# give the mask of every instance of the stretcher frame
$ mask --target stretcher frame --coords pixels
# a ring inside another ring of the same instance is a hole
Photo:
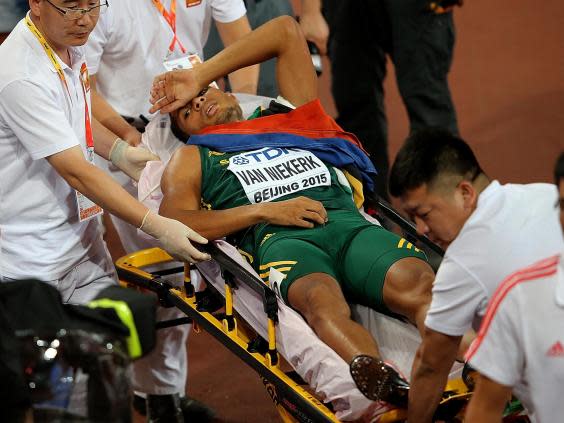
[[[184,267],[184,284],[180,288],[171,286],[161,277],[143,270],[146,267],[174,261],[172,257],[159,248],[143,250],[118,259],[116,265],[120,281],[127,286],[148,290],[157,294],[162,305],[176,307],[189,317],[172,322],[164,322],[161,328],[192,321],[205,330],[258,373],[283,422],[318,423],[340,422],[331,410],[303,387],[304,382],[299,382],[280,369],[280,361],[276,347],[276,338],[275,327],[278,320],[277,312],[278,308],[275,293],[257,277],[242,267],[212,242],[202,248],[220,265],[225,283],[225,313],[221,316],[199,310],[194,287],[190,279],[189,266]],[[268,349],[264,351],[256,351],[250,347],[254,337],[243,324],[239,324],[233,306],[233,291],[238,283],[244,283],[261,296],[265,315],[268,320]],[[471,394],[461,380],[449,381],[441,407],[446,411],[451,407],[460,410]],[[380,416],[379,423],[392,423],[405,421],[407,415],[405,410],[393,409]]]

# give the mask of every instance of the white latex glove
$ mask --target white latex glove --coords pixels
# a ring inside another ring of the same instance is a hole
[[[202,244],[207,244],[207,239],[203,237],[193,230],[182,223],[178,221],[161,216],[149,210],[143,220],[139,229],[158,240],[165,251],[175,258],[187,262],[194,263],[211,259],[210,255],[200,251],[193,246],[190,241]]]
[[[140,175],[148,161],[158,161],[160,158],[145,148],[141,147],[135,147],[131,146],[125,141],[118,138],[114,143],[110,151],[109,158],[112,163],[131,178],[139,182]]]

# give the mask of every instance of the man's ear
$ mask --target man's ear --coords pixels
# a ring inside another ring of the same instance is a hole
[[[463,180],[459,183],[458,188],[462,195],[464,208],[473,210],[476,206],[478,195],[478,193],[471,181]]]
[[[40,16],[40,4],[42,0],[29,0],[29,5],[31,12],[34,16]]]

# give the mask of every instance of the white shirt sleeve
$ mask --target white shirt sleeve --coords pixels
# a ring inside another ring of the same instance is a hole
[[[432,301],[425,320],[425,325],[431,329],[452,336],[462,336],[471,328],[476,312],[487,298],[483,288],[469,272],[453,259],[446,256],[440,266],[435,279],[432,290]]]
[[[524,368],[524,354],[525,348],[522,342],[520,326],[518,320],[520,307],[510,293],[502,300],[490,321],[484,320],[484,326],[470,348],[468,359],[469,364],[481,373],[496,382],[506,386],[514,387],[522,378],[522,372]],[[487,313],[491,313],[490,308]]]
[[[211,0],[210,3],[212,11],[212,16],[214,20],[222,23],[226,23],[234,21],[240,18],[246,14],[246,9],[243,0]]]
[[[55,96],[49,89],[31,81],[19,80],[11,83],[2,90],[0,97],[0,117],[14,133],[25,149],[34,160],[40,159],[81,144]]]
[[[113,17],[112,7],[108,7],[104,14],[101,14],[99,19],[94,29],[91,33],[85,46],[86,61],[90,75],[94,75],[98,72],[99,68],[105,48],[109,41],[111,36],[111,32]]]

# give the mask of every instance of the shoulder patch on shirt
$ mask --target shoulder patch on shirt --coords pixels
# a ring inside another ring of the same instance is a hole
[[[552,345],[546,353],[547,356],[552,357],[564,357],[564,347],[562,343],[558,341]]]
[[[186,7],[191,7],[196,6],[200,4],[201,4],[201,0],[186,0]]]

